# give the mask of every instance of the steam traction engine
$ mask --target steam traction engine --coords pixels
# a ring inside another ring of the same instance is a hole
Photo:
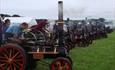
[[[46,24],[47,26],[47,20],[45,20],[41,21],[38,25],[32,27],[31,30],[31,31],[24,32],[21,36],[24,40],[21,40],[20,43],[16,43],[14,42],[4,44],[1,48],[0,46],[0,70],[33,70],[30,67],[32,66],[32,62],[33,63],[37,60],[48,58],[50,57],[51,58],[56,58],[51,62],[50,66],[50,70],[72,70],[72,61],[70,57],[68,55],[68,48],[66,44],[67,44],[64,40],[63,23],[64,23],[63,20],[63,2],[61,1],[58,2],[59,6],[59,18],[57,24],[58,22],[57,35],[53,34],[49,36],[49,34],[47,30],[48,29],[45,29]]]

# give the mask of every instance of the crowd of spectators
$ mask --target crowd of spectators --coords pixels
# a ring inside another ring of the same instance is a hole
[[[10,26],[11,22],[9,19],[3,19],[6,17],[4,15],[0,15],[0,46],[11,39],[18,39],[18,38],[25,29],[28,29],[28,23],[24,22],[19,25],[19,26],[14,25]]]

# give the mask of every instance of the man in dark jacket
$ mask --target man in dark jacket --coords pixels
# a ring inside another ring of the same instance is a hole
[[[2,39],[3,41],[1,42],[5,43],[6,39],[6,30],[9,28],[10,24],[11,24],[9,19],[6,19],[3,24],[2,29],[3,27],[2,32]]]
[[[4,21],[3,23],[4,15],[0,15],[0,47],[2,45],[2,41],[3,41],[2,37],[3,25]]]

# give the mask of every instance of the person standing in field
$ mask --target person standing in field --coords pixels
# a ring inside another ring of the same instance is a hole
[[[3,41],[3,35],[2,37],[3,33],[2,34],[3,31],[3,27],[4,21],[3,21],[5,16],[4,15],[0,15],[0,47],[2,45]]]
[[[3,32],[2,39],[3,37],[3,42],[4,44],[6,40],[6,36],[5,33],[8,28],[9,28],[10,24],[11,24],[9,19],[6,19],[3,25],[3,29],[2,34]]]

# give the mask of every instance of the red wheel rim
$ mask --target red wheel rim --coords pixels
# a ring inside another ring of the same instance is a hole
[[[1,66],[3,70],[24,70],[25,66],[25,61],[24,54],[22,50],[23,49],[21,49],[18,47],[10,45],[6,45],[8,46],[4,46],[2,52],[1,50],[2,53],[0,55],[0,68]]]
[[[51,63],[51,65],[50,70],[72,70],[71,65],[71,64],[68,59],[64,58],[60,58],[55,60]]]

